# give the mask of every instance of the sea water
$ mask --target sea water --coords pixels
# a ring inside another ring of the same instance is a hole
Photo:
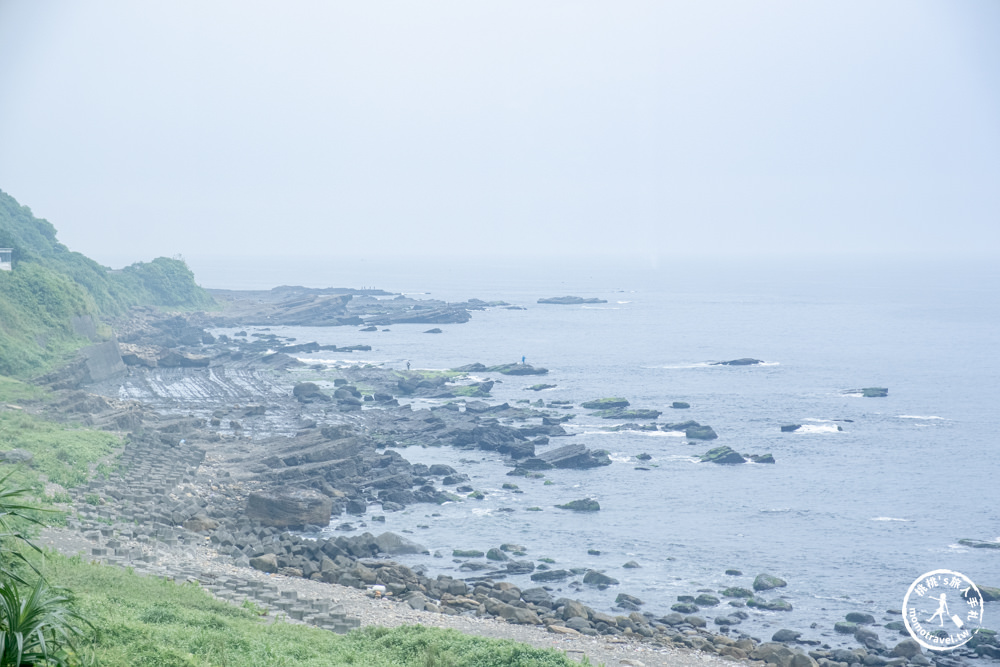
[[[1000,539],[998,428],[1000,397],[1000,270],[977,262],[841,260],[742,262],[733,260],[587,261],[272,260],[235,262],[207,258],[189,261],[203,286],[261,290],[281,284],[369,287],[446,300],[503,300],[524,310],[490,308],[464,324],[442,325],[443,335],[424,334],[430,325],[393,325],[388,332],[361,333],[354,328],[271,327],[271,332],[328,345],[371,344],[371,352],[325,355],[326,362],[375,363],[389,368],[444,369],[479,361],[487,365],[521,361],[550,369],[547,376],[495,376],[494,401],[582,401],[611,396],[627,397],[634,407],[662,410],[661,422],[695,419],[719,432],[715,442],[691,442],[678,433],[607,432],[610,423],[576,407],[567,428],[574,438],[553,438],[549,448],[574,443],[611,452],[612,466],[588,470],[555,470],[536,480],[505,476],[510,469],[498,455],[445,448],[400,448],[411,463],[446,463],[471,475],[471,485],[487,497],[439,506],[414,505],[367,529],[400,531],[440,555],[405,557],[406,564],[456,576],[468,576],[451,557],[452,549],[488,549],[507,542],[524,545],[529,559],[552,558],[552,568],[586,567],[601,570],[621,583],[606,590],[555,583],[556,592],[609,612],[619,591],[644,599],[644,610],[663,615],[681,594],[749,584],[762,571],[784,578],[789,585],[762,597],[787,596],[795,611],[755,613],[743,629],[766,640],[775,627],[790,627],[832,642],[832,625],[849,611],[866,611],[883,620],[886,610],[899,609],[908,585],[925,571],[944,568],[961,572],[982,585],[1000,586],[1000,551],[959,546],[959,538]],[[723,444],[743,453],[772,453],[777,463],[723,466],[698,462],[698,455]],[[608,303],[570,306],[536,304],[539,298],[565,295],[602,298]],[[586,496],[600,501],[600,513],[579,515],[553,506]],[[874,386],[889,387],[886,398],[865,398],[849,390]],[[733,367],[711,363],[742,357],[762,359],[761,365]],[[725,602],[700,614],[709,619],[733,611]],[[523,588],[534,585],[525,574],[508,579]],[[541,381],[557,387],[537,393],[526,388]],[[803,424],[794,433],[781,433],[781,424]],[[672,401],[688,401],[691,409],[673,410]],[[515,482],[523,493],[502,489],[503,482]],[[989,604],[985,626],[1000,611]],[[417,399],[414,408],[436,404]],[[733,567],[745,575],[725,575]]]

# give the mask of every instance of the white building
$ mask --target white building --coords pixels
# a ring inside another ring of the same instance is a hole
[[[12,270],[12,248],[0,248],[0,270]]]

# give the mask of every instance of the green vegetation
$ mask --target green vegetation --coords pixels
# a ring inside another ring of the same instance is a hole
[[[75,590],[77,610],[97,627],[87,650],[98,663],[107,667],[128,666],[186,667],[195,665],[326,666],[330,665],[479,667],[500,666],[569,667],[576,664],[555,651],[510,642],[467,636],[455,631],[413,626],[392,629],[367,628],[342,636],[327,631],[259,616],[259,611],[217,601],[195,584],[178,584],[162,579],[139,576],[127,570],[85,563],[80,559],[47,555],[44,571],[48,579]]]
[[[73,609],[72,598],[68,592],[53,588],[21,551],[24,545],[38,551],[25,534],[26,529],[42,523],[37,515],[46,512],[23,502],[30,490],[12,485],[9,471],[0,480],[0,667],[13,667],[37,665],[66,665],[74,663],[74,640],[82,634],[80,628],[90,624]],[[28,583],[32,576],[35,583]]]
[[[0,375],[0,403],[9,404],[41,400],[47,395],[47,391],[40,387]]]
[[[77,428],[46,421],[22,411],[2,411],[0,415],[0,450],[21,449],[31,453],[33,457],[30,466],[31,472],[44,474],[49,480],[68,488],[82,484],[89,479],[90,465],[106,457],[122,444],[118,436],[108,432]],[[40,484],[36,475],[31,485],[40,491]]]
[[[183,261],[163,258],[113,271],[79,253],[73,252],[57,241],[55,228],[47,221],[35,218],[30,210],[0,190],[0,247],[13,247],[14,271],[0,271],[0,375],[25,376],[42,372],[63,361],[74,351],[87,343],[88,322],[99,333],[102,328],[93,325],[101,318],[121,315],[134,305],[147,305],[174,308],[211,308],[215,303],[206,292],[195,284],[193,275]]]

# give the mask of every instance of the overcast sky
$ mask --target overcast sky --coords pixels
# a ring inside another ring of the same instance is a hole
[[[1000,251],[1000,1],[889,1],[491,2],[226,2],[205,0],[158,2],[0,0],[0,188],[55,224],[64,243],[109,264],[161,255],[338,254],[377,249],[396,254],[633,253],[649,255],[833,252],[987,254]]]

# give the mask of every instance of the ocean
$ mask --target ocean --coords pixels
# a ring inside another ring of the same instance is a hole
[[[270,332],[325,344],[371,344],[371,352],[327,356],[326,361],[369,362],[392,368],[446,369],[478,361],[488,365],[520,361],[550,369],[546,377],[495,376],[494,401],[573,401],[621,395],[638,408],[662,409],[661,423],[693,419],[716,429],[718,440],[691,443],[679,434],[603,430],[613,424],[574,407],[570,438],[553,439],[550,448],[574,442],[611,452],[613,465],[593,470],[550,470],[543,479],[512,478],[500,456],[445,447],[399,449],[413,463],[447,463],[467,473],[486,498],[436,506],[414,505],[359,530],[402,532],[441,556],[402,557],[408,565],[455,576],[475,576],[450,557],[453,549],[487,550],[505,543],[521,544],[531,559],[551,558],[553,568],[583,567],[601,570],[621,583],[605,590],[556,583],[557,593],[610,612],[619,591],[640,597],[645,611],[667,614],[679,595],[750,584],[757,573],[769,573],[788,581],[787,587],[762,594],[767,599],[782,595],[795,607],[792,612],[753,612],[739,629],[765,641],[780,626],[833,645],[843,642],[831,629],[848,611],[866,611],[881,620],[902,620],[884,612],[900,609],[909,584],[930,569],[955,570],[981,585],[1000,587],[1000,550],[959,546],[958,539],[1000,540],[998,428],[1000,424],[1000,267],[986,263],[937,260],[839,259],[568,261],[547,260],[299,259],[236,260],[205,257],[187,260],[203,287],[264,289],[283,284],[374,288],[447,300],[504,300],[525,310],[488,309],[464,324],[442,325],[442,335],[426,335],[427,324],[394,325],[389,332],[362,333],[353,328],[272,327]],[[724,466],[698,462],[697,456],[721,444],[746,453],[771,453],[777,463]],[[566,295],[604,298],[608,303],[568,306],[536,304],[539,298]],[[574,514],[553,506],[585,496],[600,501],[598,514]],[[736,367],[710,364],[743,357],[762,359],[761,365]],[[887,386],[885,398],[863,398],[852,389]],[[733,610],[723,603],[699,613],[710,620]],[[985,627],[996,617],[998,603],[987,604]],[[525,388],[540,381],[557,386],[537,393]],[[523,588],[533,585],[525,575],[508,578]],[[804,428],[783,434],[779,426],[795,423]],[[673,400],[691,404],[687,410],[670,409]],[[895,643],[894,632],[882,631],[884,642]],[[501,487],[513,481],[523,494]]]

